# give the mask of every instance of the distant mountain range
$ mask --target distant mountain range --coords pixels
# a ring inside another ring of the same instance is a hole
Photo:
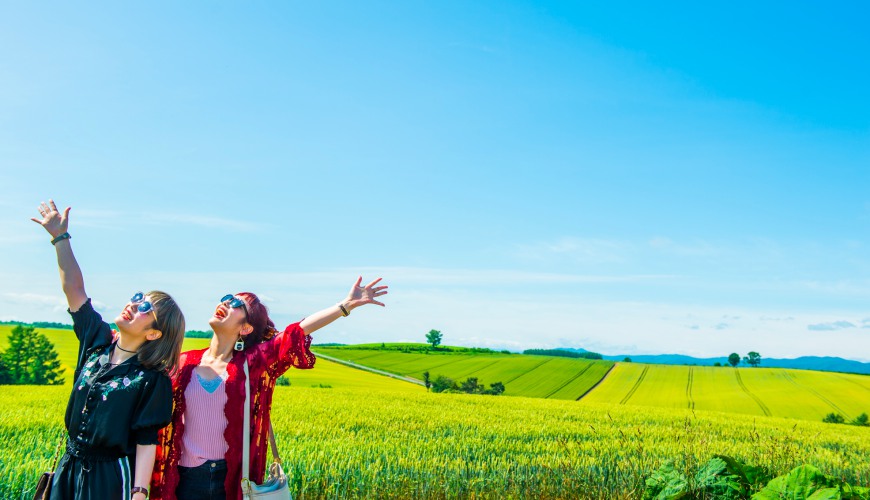
[[[760,367],[769,367],[801,369],[864,374],[870,374],[870,364],[838,357],[803,356],[798,358],[788,359],[766,358],[762,357]],[[674,365],[693,365],[710,366],[719,361],[723,366],[728,364],[727,357],[699,358],[684,355],[672,354],[663,354],[659,355],[602,355],[605,360],[621,361],[628,356],[633,362]],[[581,348],[558,348],[562,350],[576,352],[591,352]]]

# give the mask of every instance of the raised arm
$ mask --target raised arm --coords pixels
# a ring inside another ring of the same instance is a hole
[[[368,304],[375,304],[383,307],[386,305],[374,299],[388,293],[387,290],[388,286],[375,286],[383,278],[378,278],[364,287],[361,287],[362,277],[359,277],[344,300],[333,306],[322,310],[309,316],[299,323],[304,332],[307,336],[315,331],[331,323],[357,307]]]
[[[68,227],[70,207],[66,208],[62,214],[58,210],[53,200],[49,200],[48,204],[42,202],[38,209],[42,219],[30,218],[35,222],[41,225],[51,235],[56,251],[61,283],[71,312],[76,312],[87,300],[82,273],[73,253],[67,231]],[[67,235],[64,239],[63,235]]]

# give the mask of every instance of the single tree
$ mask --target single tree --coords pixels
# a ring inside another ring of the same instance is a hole
[[[870,418],[867,413],[863,413],[857,417],[853,422],[853,425],[863,426],[867,426],[870,425]]]
[[[723,365],[719,362],[714,362],[713,366],[716,367],[720,367]]]
[[[845,420],[843,416],[839,414],[831,412],[823,418],[823,422],[828,423],[832,423],[841,424],[845,422]]]
[[[470,377],[460,385],[460,391],[470,394],[475,394],[483,392],[484,386],[478,383],[478,377]]]
[[[59,385],[63,383],[60,362],[52,344],[43,334],[35,331],[34,327],[18,325],[10,332],[8,349],[0,354],[5,371],[0,377],[7,379],[9,383],[17,384]]]
[[[433,348],[436,348],[441,343],[442,339],[442,335],[440,331],[434,329],[429,331],[426,337],[427,342],[432,345]]]
[[[483,392],[484,394],[495,395],[501,395],[505,390],[505,385],[501,382],[497,382],[490,385],[490,389]]]
[[[735,367],[740,363],[741,359],[740,355],[736,353],[731,353],[728,358],[728,363],[733,367]]]
[[[0,353],[0,385],[12,384],[13,382],[11,375],[2,358],[2,353]]]
[[[629,357],[625,357],[623,360],[623,362],[630,363],[632,362],[632,359]]]
[[[449,390],[458,390],[458,387],[455,382],[451,379],[443,375],[439,375],[433,382],[431,388],[432,392],[438,393],[443,392]]]
[[[744,361],[748,364],[753,367],[757,367],[761,362],[761,356],[758,352],[750,351],[746,357],[744,357]]]
[[[428,371],[424,372],[423,373],[423,378],[424,384],[428,392],[430,389],[432,384],[431,383],[430,374]]]

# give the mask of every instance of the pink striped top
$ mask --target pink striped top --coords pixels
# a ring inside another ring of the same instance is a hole
[[[201,465],[208,460],[223,460],[229,447],[224,437],[224,432],[228,424],[224,410],[227,401],[226,386],[225,382],[227,376],[226,372],[219,376],[221,380],[205,380],[206,385],[220,384],[212,392],[208,392],[203,386],[203,381],[195,370],[192,378],[196,380],[188,384],[184,394],[187,403],[183,415],[185,430],[182,439],[181,455],[179,465],[185,467],[195,467]]]

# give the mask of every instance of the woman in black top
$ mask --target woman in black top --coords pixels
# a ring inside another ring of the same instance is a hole
[[[51,234],[56,250],[62,285],[73,320],[75,333],[80,342],[73,386],[66,412],[65,420],[68,436],[66,452],[59,461],[52,485],[51,500],[103,500],[126,499],[143,500],[147,497],[156,450],[157,432],[171,421],[172,391],[168,372],[176,367],[184,332],[184,318],[174,300],[167,294],[157,291],[135,294],[115,320],[118,329],[115,333],[94,309],[85,291],[82,274],[71,249],[67,228],[70,207],[61,214],[50,199],[48,204],[42,203],[39,208],[42,219],[33,219]]]

